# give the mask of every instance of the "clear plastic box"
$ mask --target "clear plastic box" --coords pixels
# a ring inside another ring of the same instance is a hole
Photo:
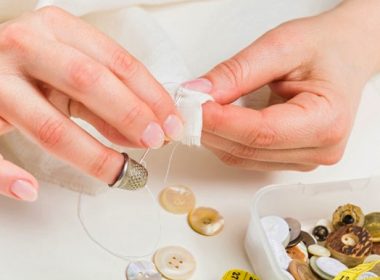
[[[251,218],[246,237],[245,244],[245,248],[249,259],[255,273],[263,280],[288,280],[278,265],[272,252],[267,238],[261,225],[260,220],[263,216],[274,215],[285,217],[293,217],[301,221],[305,230],[307,230],[321,218],[327,218],[331,219],[331,215],[338,206],[348,203],[352,203],[361,207],[365,213],[380,211],[380,176],[370,178],[312,184],[302,184],[274,185],[266,187],[257,192],[254,198],[251,210]]]

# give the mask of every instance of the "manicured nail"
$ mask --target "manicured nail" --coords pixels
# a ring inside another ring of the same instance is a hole
[[[142,138],[143,143],[146,145],[150,148],[154,149],[159,148],[163,145],[165,136],[163,131],[160,126],[160,125],[154,122],[151,122],[147,127],[144,132]]]
[[[18,198],[24,201],[27,201],[32,202],[36,200],[38,196],[37,190],[36,189],[33,185],[26,181],[22,180],[17,180],[12,184],[10,189],[13,194]]]
[[[168,136],[173,140],[176,141],[180,140],[182,138],[183,130],[183,124],[179,117],[178,117],[175,115],[170,115],[165,121],[163,127],[166,134]]]
[[[197,79],[183,83],[182,86],[183,87],[188,89],[205,93],[210,93],[212,89],[212,84],[209,80],[202,78],[198,78],[200,79]]]

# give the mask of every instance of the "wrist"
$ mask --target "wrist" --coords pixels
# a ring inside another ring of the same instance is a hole
[[[347,43],[347,48],[351,47],[357,50],[356,55],[352,57],[352,60],[357,60],[367,67],[368,73],[370,76],[380,71],[380,0],[345,0],[334,9],[326,14],[337,28],[335,36],[341,36]]]

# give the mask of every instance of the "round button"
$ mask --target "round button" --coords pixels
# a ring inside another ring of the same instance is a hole
[[[290,217],[286,218],[285,219],[285,220],[288,224],[289,229],[290,233],[290,242],[292,242],[298,238],[300,238],[299,237],[301,233],[301,223],[297,220],[293,218],[288,218]]]
[[[322,242],[326,241],[329,234],[329,232],[328,228],[322,225],[319,225],[315,227],[312,232],[313,236],[318,240],[316,241]]]
[[[136,262],[131,262],[128,266],[126,272],[126,279],[129,280],[162,280],[160,273],[157,272],[153,263],[149,261],[134,261]]]
[[[290,263],[289,270],[289,271],[295,279],[296,280],[317,280],[317,278],[310,269],[308,264],[305,263],[301,261],[295,260],[294,260]]]
[[[330,280],[334,278],[332,276],[327,274],[320,269],[317,265],[316,263],[317,257],[313,256],[310,260],[310,262],[309,262],[311,270],[322,279],[326,280]]]
[[[172,280],[185,280],[190,279],[194,272],[196,268],[196,263],[194,258],[190,252],[185,249],[181,247],[175,246],[169,246],[157,250],[153,258],[155,266],[161,274],[165,277]]]
[[[380,261],[380,255],[378,255],[372,254],[374,255],[370,255],[367,257],[366,258],[364,261],[364,263],[369,263],[373,262]]]
[[[281,243],[276,240],[270,239],[269,242],[270,245],[275,258],[275,259],[280,267],[285,270],[287,270],[289,266],[289,265],[292,260],[288,255],[284,247]]]
[[[284,247],[287,247],[289,243],[290,237],[290,231],[288,223],[282,218],[277,216],[269,216],[261,218],[261,222],[263,228],[268,237],[268,239],[272,239],[277,241],[281,243]]]
[[[195,206],[195,196],[190,188],[182,185],[176,186],[170,186],[162,190],[160,194],[159,199],[161,206],[167,211],[174,214],[186,214],[190,212]]]
[[[289,257],[294,260],[298,260],[302,261],[306,263],[308,262],[308,253],[306,248],[303,247],[305,247],[303,243],[301,243],[296,246],[289,248],[286,249],[286,251]]]
[[[322,246],[315,244],[314,245],[310,245],[308,248],[308,251],[311,255],[319,257],[330,257],[331,255],[330,251],[326,248]]]
[[[203,235],[209,236],[213,236],[221,232],[224,226],[224,218],[220,215],[218,211],[212,208],[202,207],[198,207],[190,212],[188,216],[188,222],[191,228],[196,232]]]
[[[316,264],[319,269],[326,274],[327,274],[333,277],[337,276],[337,275],[343,271],[348,269],[348,267],[339,261],[333,258],[327,257],[321,257],[316,259]]]
[[[371,280],[375,279],[378,279],[379,277],[380,276],[372,272],[365,272],[363,273],[356,278],[358,280],[373,279]]]
[[[302,242],[304,242],[304,243],[308,248],[311,245],[317,244],[317,242],[315,238],[311,235],[308,233],[304,231],[302,231],[301,234],[302,238]]]

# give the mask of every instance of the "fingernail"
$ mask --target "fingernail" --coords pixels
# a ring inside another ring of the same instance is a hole
[[[183,87],[187,89],[188,89],[205,93],[210,93],[212,89],[212,84],[209,80],[202,78],[198,78],[200,79],[197,79],[183,83],[182,86]]]
[[[183,130],[183,126],[182,122],[179,117],[178,117],[175,115],[170,115],[165,121],[163,127],[167,136],[169,136],[171,140],[177,141],[181,139],[182,137]]]
[[[159,148],[163,145],[165,136],[163,131],[160,126],[160,125],[154,122],[151,122],[147,127],[144,132],[142,138],[143,143],[146,145],[150,148],[154,149]]]
[[[22,180],[18,180],[13,183],[13,184],[10,189],[13,194],[20,199],[25,201],[29,201],[32,202],[36,200],[38,196],[37,190],[36,189],[33,185],[26,181]]]

